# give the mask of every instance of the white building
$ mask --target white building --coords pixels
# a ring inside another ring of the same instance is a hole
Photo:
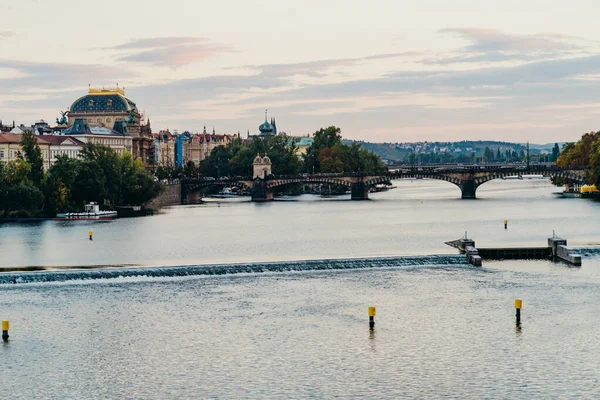
[[[82,141],[74,137],[66,136],[55,136],[45,135],[40,137],[50,144],[49,149],[49,164],[50,166],[54,164],[57,156],[65,155],[70,158],[79,158],[82,149],[84,145]]]

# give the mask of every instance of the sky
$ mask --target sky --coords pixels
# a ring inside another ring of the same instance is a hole
[[[600,130],[600,30],[597,23],[600,7],[598,0],[543,1],[537,0],[378,0],[366,1],[344,0],[172,0],[166,1],[0,0],[0,120],[28,124],[41,119],[53,121],[90,87],[113,87],[118,83],[151,121],[152,130],[202,131],[204,126],[219,133],[257,133],[266,109],[276,119],[278,129],[293,135],[304,135],[330,125],[339,126],[345,138],[379,142],[486,140],[544,143],[574,141],[586,132]]]

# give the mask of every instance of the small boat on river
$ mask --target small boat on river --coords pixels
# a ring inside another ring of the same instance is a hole
[[[116,211],[101,211],[98,204],[94,202],[90,203],[85,205],[84,212],[68,213],[61,213],[57,214],[57,218],[71,218],[75,219],[80,218],[110,218],[118,216]]]

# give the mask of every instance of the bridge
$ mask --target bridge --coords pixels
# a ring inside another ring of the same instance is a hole
[[[201,191],[205,188],[217,186],[242,188],[248,191],[252,197],[252,201],[268,201],[273,199],[273,189],[290,184],[328,184],[346,187],[351,193],[351,200],[364,200],[368,199],[369,188],[379,184],[383,184],[396,179],[434,179],[448,182],[461,188],[461,199],[475,199],[478,187],[491,180],[524,175],[542,175],[548,177],[556,177],[568,179],[575,183],[582,184],[587,183],[586,175],[587,167],[572,167],[564,168],[553,165],[532,165],[528,166],[521,164],[506,164],[502,165],[476,165],[426,166],[404,166],[398,169],[381,173],[360,173],[302,174],[297,175],[277,176],[266,173],[267,169],[256,171],[253,177],[241,177],[218,179],[210,178],[192,179],[181,181],[181,194],[182,204],[189,204],[196,203],[201,197]]]

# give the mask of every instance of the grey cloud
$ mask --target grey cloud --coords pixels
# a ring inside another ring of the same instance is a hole
[[[119,80],[132,78],[137,75],[133,72],[123,68],[100,65],[56,63],[42,63],[6,60],[0,59],[0,68],[7,68],[14,69],[25,74],[27,76],[15,78],[0,79],[0,89],[12,90],[17,89],[31,88],[48,89],[63,89],[67,90],[74,85],[80,85],[84,88],[88,83],[112,81],[116,82]]]
[[[526,51],[542,51],[562,49],[573,49],[579,47],[572,44],[565,42],[566,37],[561,35],[551,34],[523,35],[506,34],[496,30],[488,29],[462,28],[449,28],[438,31],[441,33],[456,33],[472,43],[464,49],[470,52],[501,51],[513,51],[517,52]]]
[[[150,38],[135,39],[113,47],[107,48],[110,49],[120,50],[135,49],[150,49],[174,46],[178,46],[186,44],[195,44],[208,42],[207,39],[195,37],[156,37]]]
[[[296,75],[304,75],[314,77],[320,77],[326,75],[325,71],[330,68],[339,67],[344,67],[358,65],[367,61],[396,58],[404,57],[417,56],[423,54],[418,52],[403,52],[399,53],[392,53],[380,54],[356,58],[329,59],[297,63],[279,64],[245,65],[240,68],[250,68],[260,70],[258,74],[278,78],[284,78]],[[238,67],[228,69],[238,69]]]
[[[451,28],[438,31],[443,34],[456,34],[471,43],[460,49],[456,55],[437,57],[432,57],[423,63],[443,65],[454,63],[500,62],[507,61],[526,62],[546,59],[585,54],[585,48],[580,44],[574,42],[581,42],[580,38],[550,33],[542,33],[534,35],[521,35],[507,34],[496,30],[468,28]]]
[[[235,51],[232,47],[223,44],[215,43],[205,38],[195,37],[157,37],[151,38],[136,39],[110,48],[109,49],[123,52],[124,50],[128,52],[117,57],[119,61],[143,63],[162,66],[171,66],[178,67],[189,64],[223,53]]]

